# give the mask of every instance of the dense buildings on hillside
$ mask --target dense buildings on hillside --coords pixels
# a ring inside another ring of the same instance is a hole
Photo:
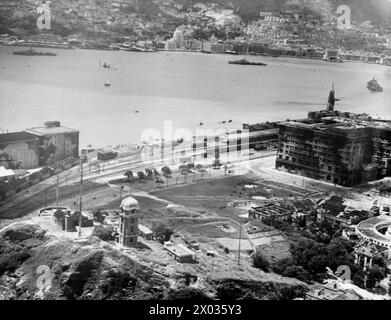
[[[57,30],[58,22],[52,30],[32,30],[35,32],[24,32],[15,37],[9,36],[0,37],[0,43],[19,45],[41,45],[62,48],[73,46],[84,48],[109,49],[128,42],[147,47],[151,47],[162,50],[190,50],[217,53],[232,51],[243,53],[284,55],[317,58],[321,58],[327,49],[340,49],[341,59],[386,64],[391,65],[391,30],[381,29],[369,23],[352,22],[351,28],[341,30],[337,25],[336,15],[328,16],[294,10],[284,10],[273,12],[258,12],[251,21],[243,21],[235,10],[220,9],[216,4],[195,4],[186,8],[172,7],[172,3],[163,3],[161,7],[177,17],[177,19],[171,19],[161,14],[151,21],[144,21],[142,17],[130,3],[120,3],[104,4],[99,10],[88,5],[75,4],[62,8],[59,3],[55,11],[63,11],[65,21],[74,21],[74,25],[80,25],[79,30],[68,30],[71,26],[64,26],[64,30]],[[110,16],[104,15],[105,10],[110,12]]]

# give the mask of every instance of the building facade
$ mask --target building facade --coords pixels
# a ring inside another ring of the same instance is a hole
[[[13,132],[11,133],[0,134],[0,166],[11,169],[21,168],[25,169],[29,169],[33,168],[38,167],[39,163],[39,139],[35,135],[25,132]]]
[[[360,183],[362,179],[362,170],[367,140],[363,130],[335,125],[317,125],[294,122],[286,122],[280,125],[278,151],[275,168],[315,179],[348,186],[352,186]]]
[[[366,114],[357,114],[335,111],[334,106],[334,90],[329,98],[327,110],[310,112],[307,119],[279,123],[279,137],[276,164],[277,169],[331,183],[347,186],[353,186],[369,180],[374,180],[391,175],[391,122],[374,120]],[[366,170],[371,167],[370,171]]]
[[[60,121],[48,121],[44,123],[44,127],[39,127],[27,129],[24,131],[35,136],[39,139],[39,166],[45,166],[54,164],[57,162],[73,157],[78,157],[79,153],[79,131],[61,126]]]

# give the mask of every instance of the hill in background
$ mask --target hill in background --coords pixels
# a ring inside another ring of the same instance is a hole
[[[279,12],[283,11],[306,12],[332,19],[336,18],[336,10],[339,5],[344,4],[351,7],[352,17],[353,22],[360,23],[370,20],[374,26],[389,27],[391,23],[391,1],[385,0],[51,0],[50,5],[52,16],[52,28],[54,33],[62,35],[79,34],[95,36],[100,35],[122,35],[133,34],[138,29],[149,31],[153,33],[175,29],[176,26],[189,23],[191,14],[194,10],[194,3],[206,4],[214,10],[229,9],[245,23],[259,19],[259,11],[270,11]],[[2,0],[0,4],[0,33],[33,34],[39,31],[36,26],[36,21],[39,15],[37,11],[40,1],[30,0]]]

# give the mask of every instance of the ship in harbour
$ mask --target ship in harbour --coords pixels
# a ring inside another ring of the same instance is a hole
[[[228,61],[229,64],[247,65],[253,65],[262,66],[266,66],[267,64],[260,62],[256,62],[248,61],[247,59],[243,58],[243,59],[232,61]]]
[[[58,55],[56,53],[48,52],[37,51],[32,48],[28,49],[30,50],[14,51],[13,50],[13,54],[16,55],[34,56],[54,56]]]
[[[381,86],[375,78],[375,75],[371,80],[367,82],[367,88],[372,91],[377,92],[382,92],[383,90],[382,86]]]

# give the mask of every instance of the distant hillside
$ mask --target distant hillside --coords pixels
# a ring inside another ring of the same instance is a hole
[[[150,30],[153,34],[160,30],[167,30],[167,25],[170,30],[176,26],[188,22],[186,13],[190,12],[192,5],[197,3],[214,4],[216,9],[230,9],[245,22],[249,22],[258,19],[260,11],[284,11],[288,10],[300,12],[307,12],[326,17],[335,17],[337,7],[342,4],[349,5],[352,11],[352,20],[358,23],[370,20],[373,25],[391,27],[391,1],[387,0],[52,0],[50,6],[52,13],[52,28],[55,33],[66,35],[78,33],[90,35],[114,35],[133,34],[137,29]],[[6,32],[22,34],[36,33],[37,29],[35,24],[39,15],[36,11],[39,1],[33,0],[0,0],[0,32]]]
[[[348,5],[351,9],[352,19],[360,23],[370,19],[374,25],[385,26],[391,26],[391,1],[385,0],[218,0],[200,0],[199,2],[209,3],[214,2],[220,3],[224,7],[238,8],[238,14],[245,20],[250,20],[257,19],[260,11],[276,11],[295,10],[299,11],[306,10],[309,12],[320,15],[335,16],[338,5]],[[190,0],[185,0],[189,2]]]

